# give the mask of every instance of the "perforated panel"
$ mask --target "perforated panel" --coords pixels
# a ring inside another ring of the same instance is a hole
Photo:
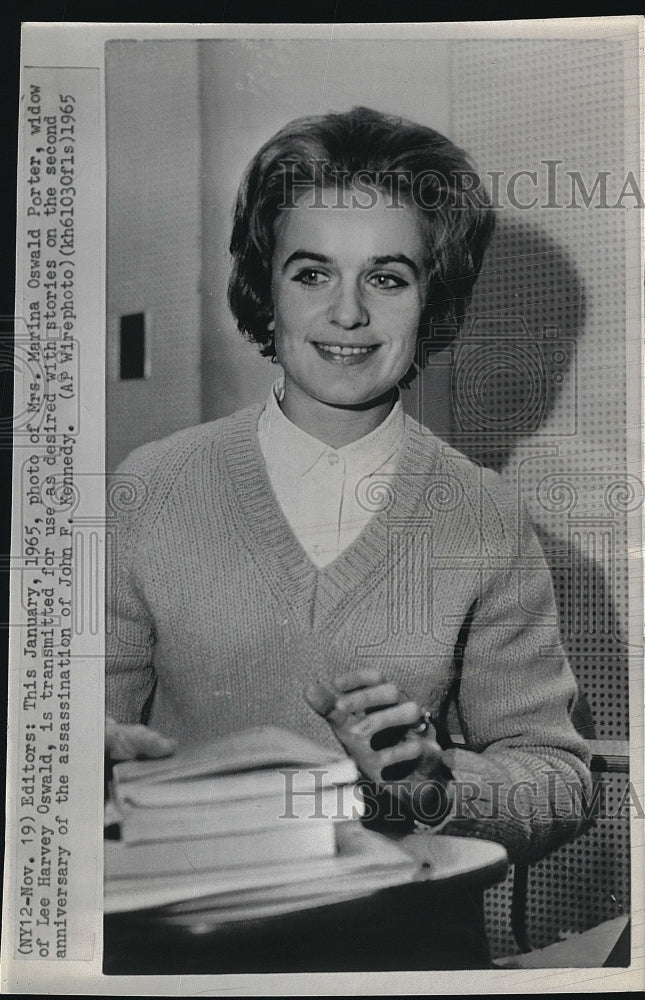
[[[613,209],[625,182],[623,45],[616,41],[485,41],[455,42],[452,69],[453,123],[451,136],[473,154],[498,204],[499,227],[475,295],[468,325],[452,357],[452,443],[478,461],[496,468],[518,489],[537,528],[552,572],[564,640],[582,694],[576,721],[588,737],[624,738],[628,737],[627,518],[643,502],[640,482],[626,475],[625,307],[625,215],[636,201],[627,197]],[[532,869],[530,887],[530,929],[535,945],[550,943],[570,929],[583,929],[613,916],[628,904],[628,820],[608,820]],[[496,955],[514,951],[509,931],[510,882],[488,893],[488,924]],[[535,171],[535,176],[516,176],[518,171]]]
[[[629,806],[627,801],[628,785],[626,775],[613,775],[604,779],[606,803],[604,817],[597,820],[595,828],[531,868],[529,886],[529,918],[533,947],[542,947],[551,942],[555,934],[559,937],[591,927],[629,911]],[[579,877],[582,872],[588,873],[581,893]]]
[[[529,877],[527,920],[532,948],[539,948],[630,911],[629,821],[630,805],[628,781],[626,775],[603,776],[604,810],[592,829],[531,867]],[[512,934],[510,921],[513,875],[512,870],[507,881],[486,891],[487,932],[494,957],[519,953]]]

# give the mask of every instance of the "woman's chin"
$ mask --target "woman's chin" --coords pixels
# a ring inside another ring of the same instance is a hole
[[[369,391],[362,393],[352,392],[326,394],[318,400],[333,408],[353,410],[364,410],[381,406],[391,400],[396,390],[396,386],[379,392]]]

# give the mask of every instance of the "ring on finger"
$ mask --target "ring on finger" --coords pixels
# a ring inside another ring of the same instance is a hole
[[[432,724],[432,717],[430,711],[424,710],[415,723],[409,727],[409,732],[410,732],[416,735],[425,735],[429,730]]]

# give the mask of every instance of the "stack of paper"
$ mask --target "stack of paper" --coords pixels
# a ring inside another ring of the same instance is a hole
[[[208,913],[210,921],[220,922],[314,906],[382,888],[412,878],[418,864],[392,844],[363,830],[358,820],[365,808],[355,783],[359,774],[350,758],[335,755],[308,740],[274,727],[263,727],[204,744],[186,746],[169,759],[125,762],[114,767],[111,807],[119,822],[120,840],[105,840],[105,913],[156,909],[155,916],[181,923],[191,923],[195,914]]]

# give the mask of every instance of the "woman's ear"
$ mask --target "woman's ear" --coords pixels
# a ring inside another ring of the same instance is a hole
[[[271,319],[267,325],[267,330],[271,331],[271,332],[275,331],[275,323],[274,319]]]

